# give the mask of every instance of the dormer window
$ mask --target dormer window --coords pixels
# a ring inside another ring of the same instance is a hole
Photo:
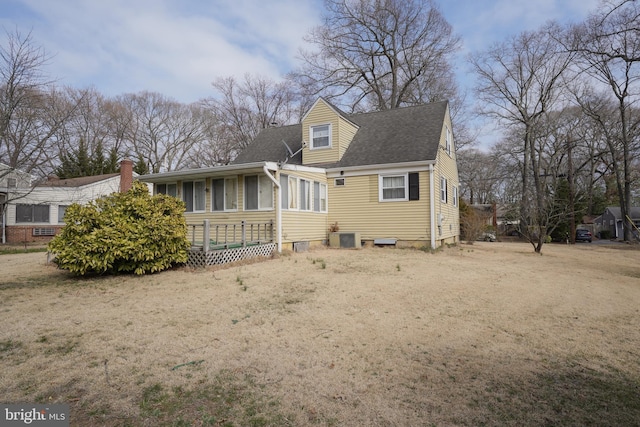
[[[310,130],[311,138],[311,145],[310,149],[314,149],[331,148],[331,124],[326,124],[324,125],[312,126]]]

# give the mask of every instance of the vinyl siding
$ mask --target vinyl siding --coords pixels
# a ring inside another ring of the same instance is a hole
[[[240,224],[243,220],[249,223],[266,223],[270,221],[275,221],[276,217],[275,202],[275,187],[272,195],[274,208],[269,210],[249,211],[244,211],[244,175],[237,175],[238,185],[238,207],[237,211],[212,212],[211,207],[211,199],[212,195],[211,188],[211,181],[208,177],[206,180],[206,188],[210,190],[205,193],[205,212],[185,212],[185,217],[188,224],[202,224],[205,219],[209,219],[211,225],[218,224]],[[178,199],[182,197],[182,181],[177,181],[178,195]],[[236,176],[226,176],[225,178],[231,178]],[[185,179],[184,181],[191,181],[191,179]]]
[[[303,164],[308,165],[338,162],[343,155],[356,132],[357,128],[338,114],[322,100],[319,100],[305,117],[302,123],[302,137],[303,141],[307,142],[307,146],[302,149]],[[324,124],[331,124],[331,148],[311,150],[311,142],[310,127]]]
[[[321,241],[327,238],[328,222],[328,212],[313,212],[313,182],[319,182],[323,184],[328,184],[325,173],[304,172],[287,170],[283,170],[279,173],[294,177],[301,178],[311,182],[311,211],[286,210],[282,210],[282,237],[284,243],[302,241]],[[330,206],[329,190],[327,185],[327,206]]]
[[[444,148],[446,143],[446,125],[451,130],[451,123],[447,113],[445,123],[442,129],[440,144],[442,149],[438,150],[438,157],[436,161],[434,173],[436,192],[436,215],[442,214],[443,218],[441,231],[436,227],[437,236],[435,240],[443,240],[452,241],[451,238],[458,242],[460,231],[459,210],[459,206],[455,206],[453,202],[453,186],[457,187],[459,196],[460,190],[456,161],[455,144],[452,144],[451,152],[449,155]],[[441,187],[441,176],[447,177],[447,203],[442,203],[440,195]]]
[[[29,223],[29,225],[45,224],[50,225],[54,225],[58,224],[58,209],[60,205],[68,206],[74,203],[82,204],[86,204],[99,198],[119,191],[120,177],[116,176],[99,182],[79,187],[36,187],[23,197],[15,198],[16,196],[10,194],[9,198],[14,200],[9,203],[7,207],[7,226],[15,225],[15,205],[20,204],[43,204],[50,205],[50,220],[46,223]]]
[[[345,177],[345,187],[335,187],[332,179],[328,185],[329,201],[329,224],[338,223],[340,231],[351,232],[360,232],[363,239],[390,238],[409,241],[428,241],[430,237],[429,206],[429,172],[419,172],[419,189],[420,199],[416,201],[380,202],[378,189],[379,181],[378,174],[373,171],[370,175]]]

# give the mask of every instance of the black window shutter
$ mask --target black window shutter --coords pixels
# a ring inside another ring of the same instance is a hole
[[[409,187],[409,200],[419,200],[419,173],[409,173],[408,175]]]

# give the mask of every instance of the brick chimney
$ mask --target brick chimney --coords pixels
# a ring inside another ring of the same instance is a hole
[[[120,164],[120,192],[123,193],[127,191],[131,188],[133,181],[133,161],[129,159],[123,159]]]

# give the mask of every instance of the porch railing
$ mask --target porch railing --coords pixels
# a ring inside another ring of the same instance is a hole
[[[211,224],[209,220],[205,219],[201,224],[187,224],[189,237],[192,249],[200,249],[205,252],[212,250],[226,249],[272,242],[274,241],[274,221],[255,223],[250,223],[244,220],[239,223]]]

